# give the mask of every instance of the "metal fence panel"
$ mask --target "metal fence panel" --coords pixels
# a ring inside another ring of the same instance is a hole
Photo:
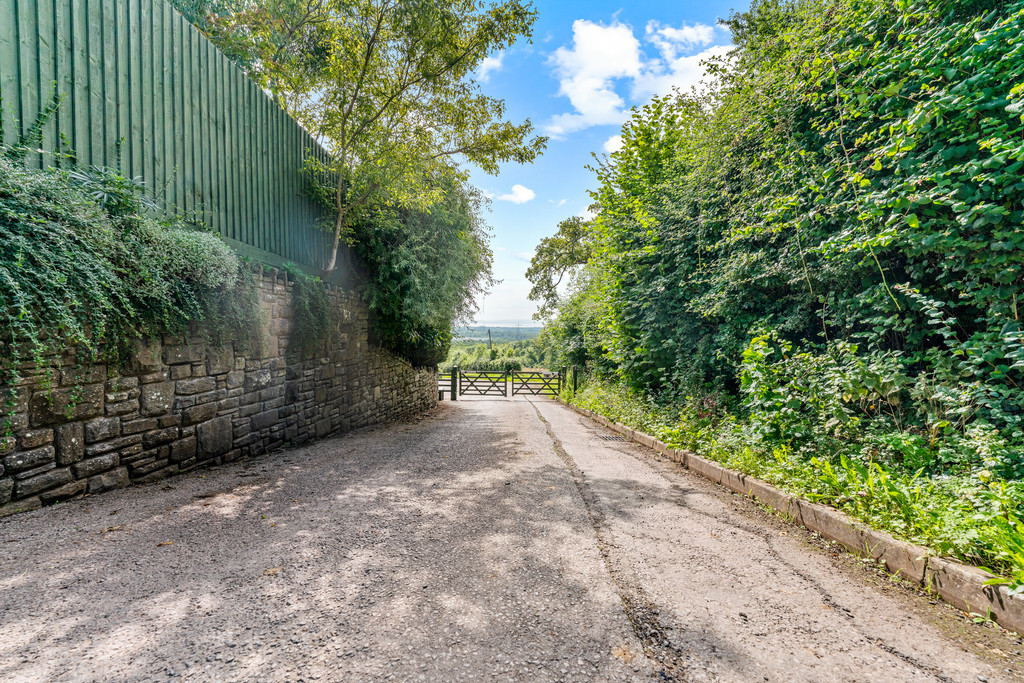
[[[57,114],[43,129],[43,141],[27,160],[34,168],[62,163],[55,153],[74,153],[79,166],[109,166],[130,177],[140,176],[157,202],[173,212],[192,213],[229,239],[308,266],[322,267],[331,241],[319,225],[324,212],[306,196],[305,159],[311,155],[322,159],[326,153],[312,137],[164,0],[0,0],[0,93],[2,99],[3,142],[11,144],[27,131],[56,94],[63,99]]]

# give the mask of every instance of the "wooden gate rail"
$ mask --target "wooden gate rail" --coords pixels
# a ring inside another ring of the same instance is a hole
[[[463,371],[457,367],[448,372],[438,372],[439,399],[443,401],[447,392],[449,400],[455,400],[464,395],[499,396],[507,397],[517,395],[554,396],[559,395],[569,379],[566,367],[557,372],[547,371]],[[573,381],[574,389],[576,384],[576,376],[574,367]]]
[[[460,385],[457,392],[461,395],[487,395],[508,396],[507,371],[460,371]]]
[[[512,371],[512,396],[521,394],[552,396],[559,395],[561,388],[561,373],[537,372],[528,372]]]
[[[448,391],[453,387],[452,372],[444,372],[438,371],[438,380],[439,400],[444,400],[445,394]]]

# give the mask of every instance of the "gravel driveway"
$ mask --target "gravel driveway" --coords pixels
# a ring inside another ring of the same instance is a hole
[[[951,610],[882,583],[876,575],[815,546],[811,535],[762,514],[754,505],[662,460],[551,401],[517,399],[447,401],[426,417],[323,441],[314,445],[0,520],[0,681],[240,680],[539,680],[998,681],[1019,677],[1020,641],[959,621]]]

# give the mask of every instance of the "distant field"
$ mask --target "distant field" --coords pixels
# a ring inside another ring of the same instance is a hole
[[[492,343],[529,340],[537,337],[541,330],[541,326],[533,327],[522,326],[516,327],[482,326],[456,327],[456,343],[463,341],[488,341],[488,330],[490,330]]]

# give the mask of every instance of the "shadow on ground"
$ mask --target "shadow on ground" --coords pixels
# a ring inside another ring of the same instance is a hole
[[[492,677],[567,678],[618,677],[652,673],[622,613],[621,600],[600,562],[592,529],[565,468],[552,453],[528,405],[508,406],[502,423],[483,399],[454,408],[443,404],[428,418],[332,439],[310,446],[13,517],[0,525],[0,680],[128,680],[165,676],[251,678],[428,676],[448,679]],[[624,482],[618,514],[629,514],[630,495]]]

